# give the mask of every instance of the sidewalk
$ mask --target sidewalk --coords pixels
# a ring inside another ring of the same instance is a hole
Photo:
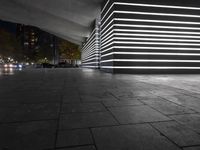
[[[0,75],[0,150],[182,150],[200,150],[200,75],[114,75],[93,70],[85,69],[31,69],[17,72],[13,75],[4,76]]]

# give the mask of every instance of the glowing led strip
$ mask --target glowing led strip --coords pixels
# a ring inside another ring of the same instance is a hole
[[[92,66],[86,65],[88,66],[81,66],[84,68],[97,68],[99,66]]]
[[[93,60],[94,61],[100,59],[97,57],[93,58],[87,59],[82,60],[82,62],[88,62]]]
[[[175,45],[179,46],[183,45],[187,45],[190,46],[188,45],[193,46],[200,46],[200,44],[188,43],[169,43],[155,42],[130,42],[118,41],[114,41],[102,47],[103,50],[104,48],[109,46],[113,44],[134,44],[149,45]],[[200,48],[199,49],[200,51]]]
[[[185,35],[187,36],[178,35],[174,35],[160,34],[135,34],[129,33],[131,34],[123,33],[115,33],[113,34],[107,38],[102,40],[101,43],[102,44],[113,36],[128,36],[137,37],[137,36],[140,37],[157,37],[172,38],[176,38],[174,37],[179,38],[189,38],[196,39],[200,39],[200,36],[191,36]],[[125,38],[127,37],[123,37]]]
[[[118,2],[114,2],[114,4],[121,5],[137,6],[147,7],[151,7],[166,8],[181,9],[196,10],[200,10],[200,8],[198,7],[192,7],[186,6],[188,7],[183,6],[179,6],[169,5],[163,5],[151,4],[137,3],[128,3]]]
[[[131,21],[136,22],[148,22],[152,23],[150,22],[159,23],[163,23],[178,24],[184,24],[195,25],[199,25],[200,23],[200,22],[189,22],[185,21],[187,22],[179,21],[175,21],[161,20],[156,20],[142,19],[136,19],[122,18],[115,18],[112,20],[116,21],[114,20],[119,21],[126,21],[133,22]]]
[[[158,60],[160,59],[108,59],[110,60],[105,60],[101,61],[101,63],[110,62],[115,62],[113,61],[122,62],[174,62],[189,63],[200,63],[200,60],[177,60],[163,59]]]
[[[172,31],[158,30],[138,30],[132,29],[134,30],[126,29],[113,29],[113,32],[116,32],[114,31],[119,32],[140,32],[155,33],[165,33],[172,34],[170,33],[181,34],[191,34],[200,35],[200,32],[186,32],[182,31],[184,32]]]
[[[135,67],[131,66],[124,66],[126,67],[118,66],[101,66],[101,68],[110,69],[200,69],[200,67],[161,67],[157,66],[157,67],[143,66],[133,66]]]
[[[162,52],[164,53],[152,52],[110,52],[112,53],[108,53],[100,56],[103,57],[101,58],[108,56],[116,54],[121,55],[155,55],[170,56],[200,56],[200,53],[170,53]]]
[[[110,1],[111,0],[107,0],[107,1],[102,10],[101,13],[103,12]]]
[[[112,41],[113,40],[127,40],[142,41],[171,41],[175,42],[173,41],[184,42],[200,42],[200,40],[196,40],[184,39],[167,39],[153,38],[134,38],[120,37],[116,37],[112,38],[106,42],[104,42],[106,43],[102,42],[103,44],[100,45],[103,46]]]
[[[89,62],[87,63],[82,63],[87,65],[88,64],[98,64],[100,62]]]
[[[131,46],[112,46],[114,47],[110,47],[109,49],[102,50],[101,53],[103,53],[112,49],[143,49],[156,50],[154,49],[159,50],[172,50],[173,52],[173,50],[188,51],[189,50],[200,51],[200,48],[180,48],[174,47],[176,48],[170,47],[145,47]]]

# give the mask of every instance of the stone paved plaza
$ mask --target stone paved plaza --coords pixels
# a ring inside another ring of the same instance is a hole
[[[17,71],[12,75],[0,74],[0,150],[182,150],[200,150],[200,75],[130,75],[110,74],[88,69],[26,69],[21,71]]]

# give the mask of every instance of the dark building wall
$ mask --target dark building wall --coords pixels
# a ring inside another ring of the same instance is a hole
[[[105,7],[102,8],[101,21],[101,68],[104,70],[115,73],[188,73],[199,72],[200,68],[200,27],[199,29],[200,21],[200,7],[197,1],[186,2],[185,0],[172,1],[158,0],[153,1],[147,0],[111,0],[106,3]]]
[[[94,28],[94,29],[91,33],[90,35],[84,44],[82,48],[81,53],[82,66],[88,68],[99,68],[99,64],[100,60],[99,61],[100,55],[100,49],[99,51],[100,46],[99,37],[100,39],[99,34],[99,26],[97,21]]]

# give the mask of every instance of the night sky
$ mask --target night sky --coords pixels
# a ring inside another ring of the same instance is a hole
[[[8,32],[15,33],[16,33],[16,24],[14,23],[4,21],[0,20],[0,28],[2,28],[8,31]]]

